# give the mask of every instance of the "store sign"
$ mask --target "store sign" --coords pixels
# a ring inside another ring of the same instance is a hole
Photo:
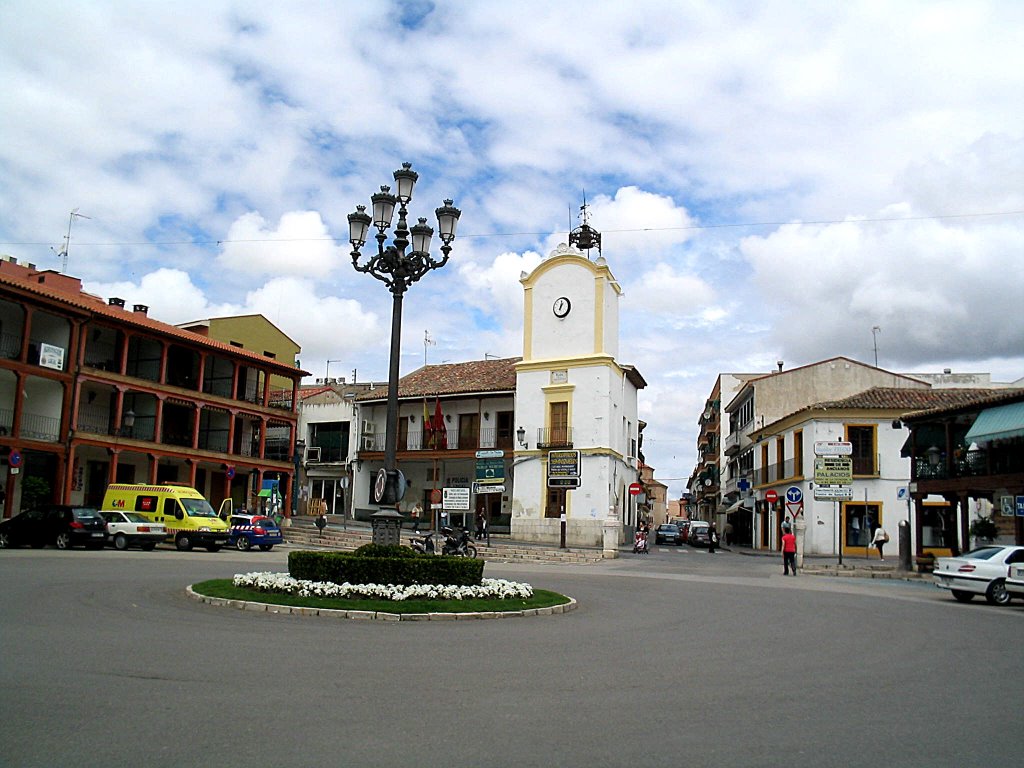
[[[476,463],[476,475],[475,479],[478,484],[502,484],[504,481],[504,472],[505,470],[503,458],[477,458]]]
[[[832,485],[851,485],[853,478],[853,465],[852,458],[845,456],[825,456],[814,458],[814,480],[815,484]]]
[[[816,456],[852,456],[852,443],[844,441],[816,441],[814,444],[814,451]]]
[[[547,470],[549,478],[580,478],[580,451],[576,450],[562,450],[560,451],[550,451],[548,455]]]

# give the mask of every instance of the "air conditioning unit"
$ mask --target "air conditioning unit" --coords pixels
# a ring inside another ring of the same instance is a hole
[[[375,425],[373,421],[362,420],[360,433],[363,435],[373,435],[375,432]]]
[[[364,436],[362,440],[362,449],[367,451],[371,451],[375,449],[375,441],[374,437],[370,436]]]
[[[311,446],[306,448],[306,462],[321,462],[321,448],[318,446]]]

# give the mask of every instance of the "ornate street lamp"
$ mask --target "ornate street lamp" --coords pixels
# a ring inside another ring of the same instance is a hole
[[[430,242],[434,231],[423,217],[410,228],[407,222],[407,205],[411,200],[418,174],[412,170],[410,163],[403,163],[402,168],[394,172],[395,192],[388,186],[381,186],[380,191],[371,196],[372,217],[361,204],[348,216],[353,267],[358,271],[368,273],[385,284],[393,295],[393,299],[384,468],[378,476],[373,497],[381,506],[397,504],[405,493],[396,467],[400,341],[403,296],[410,286],[430,271],[444,266],[448,261],[461,211],[454,207],[451,199],[444,200],[444,205],[436,209],[436,213],[443,257],[437,261],[430,253]],[[378,253],[360,264],[361,251],[371,224],[377,228]],[[397,203],[399,215],[391,245],[385,246],[386,232],[391,226]]]

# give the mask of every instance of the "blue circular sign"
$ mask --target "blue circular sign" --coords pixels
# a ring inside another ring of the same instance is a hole
[[[21,467],[20,466],[22,462],[22,457],[21,453],[17,450],[12,450],[9,455],[9,465],[13,468]]]
[[[803,499],[803,494],[801,489],[796,486],[790,486],[786,492],[786,498],[788,503],[800,503]]]

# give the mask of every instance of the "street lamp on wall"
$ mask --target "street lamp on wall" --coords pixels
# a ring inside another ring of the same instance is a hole
[[[524,427],[520,426],[516,432],[517,439],[520,446],[524,448],[528,448],[528,445],[526,441],[526,431]]]
[[[433,230],[422,217],[410,228],[407,222],[407,204],[411,201],[418,174],[412,170],[410,163],[403,163],[402,168],[394,172],[395,192],[388,186],[381,186],[380,191],[371,196],[372,216],[366,212],[366,206],[360,205],[348,216],[352,263],[357,271],[367,273],[387,286],[393,297],[393,301],[384,465],[385,481],[377,485],[383,489],[376,501],[382,505],[395,505],[401,498],[402,490],[396,463],[397,444],[398,388],[403,293],[430,271],[443,267],[448,261],[461,212],[449,198],[435,211],[443,257],[438,261],[429,252]],[[378,253],[360,263],[361,249],[365,245],[371,223],[377,230]],[[387,231],[391,226],[397,204],[399,215],[391,245],[385,246]]]

